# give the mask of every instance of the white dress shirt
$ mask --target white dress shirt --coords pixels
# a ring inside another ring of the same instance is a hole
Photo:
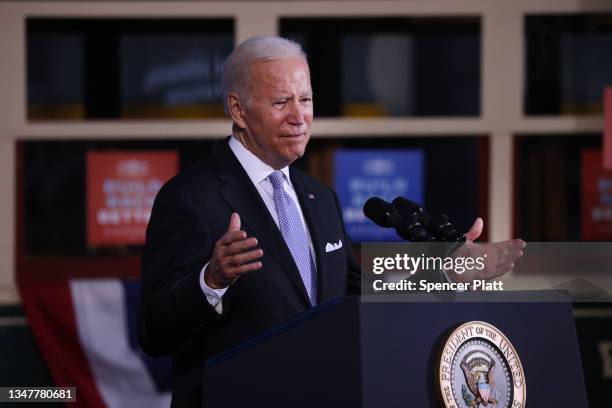
[[[273,198],[273,188],[268,176],[275,170],[261,160],[251,152],[244,147],[241,142],[232,136],[229,142],[229,146],[249,177],[264,202],[270,214],[279,228],[279,222]],[[311,255],[316,266],[316,261],[312,239],[296,194],[290,179],[289,167],[287,166],[279,170],[283,173],[283,186],[286,192],[293,201],[299,213],[301,221],[309,241]],[[221,300],[228,288],[218,289],[211,288],[204,282],[204,274],[208,266],[208,262],[202,269],[200,273],[200,284],[203,292],[207,300],[215,309],[220,314],[222,314],[222,304]],[[251,273],[257,273],[256,270]]]

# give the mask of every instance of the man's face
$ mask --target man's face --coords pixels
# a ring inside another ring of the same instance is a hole
[[[295,57],[281,60],[265,61],[256,64],[251,67],[249,81],[250,97],[244,108],[241,126],[245,128],[245,142],[248,149],[263,161],[275,169],[279,169],[288,165],[303,155],[310,136],[311,126],[313,118],[313,103],[308,64],[301,58]]]

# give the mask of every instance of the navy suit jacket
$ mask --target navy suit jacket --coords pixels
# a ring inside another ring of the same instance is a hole
[[[214,147],[209,157],[176,176],[163,186],[156,198],[148,227],[142,262],[142,287],[138,329],[140,346],[151,356],[173,355],[173,406],[200,406],[203,363],[211,356],[247,340],[310,309],[307,293],[285,241],[256,189],[228,145],[229,138]],[[290,176],[311,235],[316,256],[319,302],[348,293],[360,293],[360,268],[352,253],[350,240],[345,231],[337,197],[333,190],[296,169],[290,167]],[[246,235],[256,237],[263,251],[262,268],[240,277],[227,291],[223,298],[223,315],[218,315],[202,293],[199,278],[202,267],[210,260],[215,243],[227,230],[232,211],[239,213]],[[342,239],[342,248],[329,252],[325,251],[326,243],[336,243]]]

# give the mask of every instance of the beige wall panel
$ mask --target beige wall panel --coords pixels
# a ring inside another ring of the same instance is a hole
[[[277,35],[277,23],[278,19],[276,14],[272,10],[249,4],[249,5],[239,10],[236,20],[236,30],[235,34],[236,41],[236,45],[253,36],[268,35]]]
[[[25,122],[26,93],[25,84],[25,37],[22,20],[19,13],[12,11],[10,6],[0,3],[0,48],[2,52],[2,59],[0,63],[0,88],[2,92],[0,96],[0,139],[11,140],[15,135],[17,129],[24,126]]]
[[[0,65],[0,88],[2,92],[0,99],[0,185],[3,192],[0,196],[0,304],[11,304],[19,301],[14,281],[15,265],[15,213],[14,209],[15,201],[15,151],[14,142],[15,130],[25,122],[25,99],[24,38],[21,21],[18,14],[12,12],[4,5],[0,5],[0,48],[2,52],[2,61]]]
[[[0,197],[0,304],[9,304],[19,302],[14,277],[15,271],[15,237],[16,233],[15,206],[15,146],[13,140],[0,140],[0,184],[4,192]]]
[[[518,122],[522,115],[523,49],[523,18],[521,13],[509,11],[507,12],[490,12],[485,15],[482,24],[482,85],[481,112],[489,129],[509,129],[513,123]]]
[[[513,138],[510,133],[501,133],[492,134],[490,142],[490,158],[491,168],[489,178],[489,211],[488,220],[485,220],[485,228],[488,228],[489,234],[489,241],[493,242],[497,242],[519,237],[512,237],[512,216],[513,200],[512,189],[513,183],[512,148]]]

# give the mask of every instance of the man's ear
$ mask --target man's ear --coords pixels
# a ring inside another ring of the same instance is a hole
[[[245,117],[244,119],[245,113],[244,107],[237,93],[232,92],[228,94],[228,102],[229,112],[233,122],[238,126],[243,129],[247,128],[246,124]]]

